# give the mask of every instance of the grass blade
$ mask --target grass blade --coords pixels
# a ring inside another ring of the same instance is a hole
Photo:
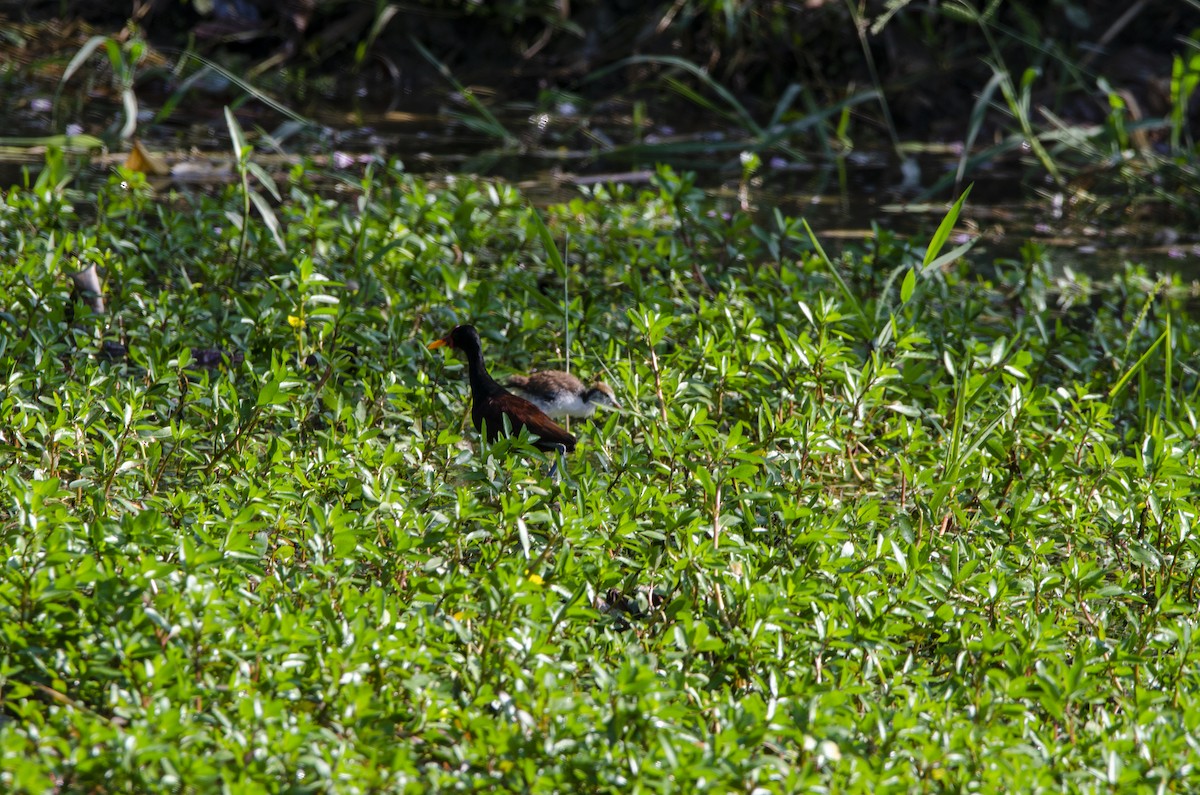
[[[968,123],[968,130],[955,176],[955,183],[960,184],[966,172],[970,159],[970,153],[980,130],[992,97],[999,86],[1002,78],[999,73],[993,72],[992,76],[985,85],[973,107]]]
[[[272,98],[246,80],[215,63],[193,52],[174,49],[164,48],[163,52],[172,52],[181,55],[180,65],[176,69],[182,69],[188,59],[193,59],[207,69],[233,84],[251,98],[258,101],[292,120],[303,124],[307,127],[315,126],[311,120]],[[176,92],[184,90],[185,85],[190,87],[191,82],[185,81]]]
[[[720,97],[730,108],[743,127],[754,135],[762,138],[766,132],[753,118],[745,106],[736,99],[730,91],[709,75],[707,71],[688,60],[675,56],[639,55],[623,59],[588,76],[587,81],[595,80],[629,65],[640,64],[651,64],[676,68],[689,73]]]
[[[286,253],[287,249],[282,236],[280,224],[274,210],[262,195],[256,189],[249,191],[249,197],[265,223],[276,244],[282,253]]]
[[[1169,327],[1161,333],[1153,344],[1149,348],[1119,380],[1109,391],[1108,395],[1110,399],[1118,395],[1124,388],[1132,377],[1138,374],[1148,360],[1169,335]]]
[[[923,269],[928,269],[937,257],[953,229],[963,205],[970,193],[973,185],[969,185],[944,217],[929,244],[923,262]]]
[[[556,242],[544,221],[539,210],[535,207],[530,207],[530,214],[536,231],[544,246],[549,261],[559,274],[565,278],[567,271],[565,262],[558,250]]]
[[[110,39],[106,36],[97,35],[90,37],[69,62],[59,82],[60,89],[92,55],[102,46],[106,45]]]
[[[224,107],[224,113],[231,140],[232,147],[234,155],[239,161],[246,156],[247,143],[242,129],[228,105]]]
[[[794,103],[795,99],[803,90],[802,86],[796,83],[791,83],[787,88],[777,103],[768,126],[773,127],[780,123],[790,107]]]
[[[836,267],[824,250],[806,219],[802,219],[803,226],[810,239],[819,258],[830,273],[843,296],[850,305],[861,324],[861,329],[867,338],[873,337],[872,324],[861,305],[841,276]]]
[[[977,244],[980,238],[975,237],[947,252],[941,255],[922,268],[922,273],[932,272],[937,270],[960,258]]]
[[[516,137],[512,135],[485,105],[478,100],[472,92],[455,78],[449,69],[415,38],[410,36],[410,41],[422,56],[443,76],[480,116],[473,128],[501,140],[507,145],[512,145],[516,143]]]

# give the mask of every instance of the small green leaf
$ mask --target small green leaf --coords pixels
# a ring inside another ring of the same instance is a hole
[[[923,267],[928,267],[937,257],[952,232],[962,207],[974,184],[968,186],[944,217],[929,244],[923,262]]]
[[[916,277],[915,270],[910,267],[903,281],[901,291],[901,299],[902,303],[907,303],[910,299],[914,291],[916,283]]]

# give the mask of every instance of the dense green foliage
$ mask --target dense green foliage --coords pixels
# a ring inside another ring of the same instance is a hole
[[[922,268],[923,250],[880,232],[868,252],[828,264],[795,220],[732,213],[665,171],[653,190],[601,187],[545,212],[550,232],[570,246],[566,269],[547,253],[528,205],[514,188],[459,178],[438,186],[381,168],[338,198],[322,197],[300,168],[282,185],[277,242],[250,208],[248,181],[217,196],[149,196],[138,175],[121,174],[87,197],[66,191],[50,167],[35,188],[10,190],[0,208],[0,766],[4,792],[421,792],[473,787],[545,792],[748,791],[1187,791],[1194,776],[1200,715],[1195,516],[1197,327],[1177,286],[1129,269],[1105,285],[1056,276],[1032,247],[1021,262],[948,261]],[[469,395],[461,365],[424,345],[467,319],[479,325],[493,373],[561,365],[610,381],[628,411],[573,425],[582,442],[561,484],[544,479],[545,461],[522,439],[483,450],[464,418]],[[91,263],[106,269],[106,315],[94,315],[66,276]]]

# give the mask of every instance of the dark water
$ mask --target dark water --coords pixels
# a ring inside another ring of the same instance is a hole
[[[635,131],[621,114],[583,116],[567,102],[556,104],[553,111],[519,111],[496,115],[507,136],[479,129],[463,117],[478,116],[465,101],[448,101],[435,112],[378,111],[313,104],[301,123],[257,103],[246,103],[236,114],[247,133],[259,129],[268,136],[253,136],[259,164],[280,172],[307,155],[334,176],[356,176],[371,158],[399,158],[409,172],[434,178],[454,173],[471,173],[514,182],[537,203],[564,201],[578,194],[580,186],[607,181],[649,183],[657,162],[697,173],[699,185],[770,222],[774,211],[807,219],[825,246],[834,250],[870,239],[873,224],[922,243],[930,238],[960,188],[945,178],[956,169],[960,155],[950,146],[903,159],[887,151],[856,151],[832,161],[817,152],[808,160],[767,154],[752,180],[743,184],[736,131],[705,130],[702,119],[679,120],[679,128],[652,125]],[[1084,194],[1055,186],[1033,165],[1017,161],[990,167],[967,177],[974,185],[950,245],[978,236],[971,258],[1016,258],[1027,240],[1039,243],[1053,266],[1103,278],[1130,261],[1189,279],[1200,278],[1200,234],[1167,212],[1120,197]],[[148,149],[161,155],[173,174],[168,180],[200,187],[232,181],[223,97],[193,94],[158,124],[146,110],[139,134]],[[11,121],[6,136],[43,136],[64,132],[51,109],[54,85],[0,88]],[[44,148],[25,143],[0,147],[0,186],[20,184],[43,163]],[[71,124],[73,131],[109,138],[121,107],[102,96],[86,104]],[[75,158],[81,180],[100,177],[125,160],[126,143],[107,155]]]

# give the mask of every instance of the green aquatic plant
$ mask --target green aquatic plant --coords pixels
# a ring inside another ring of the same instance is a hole
[[[311,164],[278,177],[277,234],[242,234],[249,175],[221,191],[154,201],[119,173],[77,195],[12,188],[0,208],[0,539],[0,786],[11,792],[212,789],[358,791],[773,791],[1185,789],[1196,760],[1191,728],[1200,715],[1194,490],[1198,327],[1183,281],[1129,265],[1110,279],[1070,279],[1031,249],[1012,262],[951,248],[954,210],[927,244],[882,233],[867,251],[822,252],[819,228],[783,214],[764,220],[690,188],[691,178],[662,169],[655,186],[596,185],[535,213],[512,185],[459,177],[433,183],[383,163],[342,186],[357,202],[309,191]],[[485,335],[490,368],[515,373],[567,349],[580,371],[605,373],[625,408],[571,426],[579,441],[561,485],[545,477],[527,437],[480,444],[468,421],[466,374],[425,345],[467,319]],[[64,269],[80,251],[97,251],[107,267],[105,315],[78,311]],[[105,208],[104,217],[75,211],[74,201]]]

